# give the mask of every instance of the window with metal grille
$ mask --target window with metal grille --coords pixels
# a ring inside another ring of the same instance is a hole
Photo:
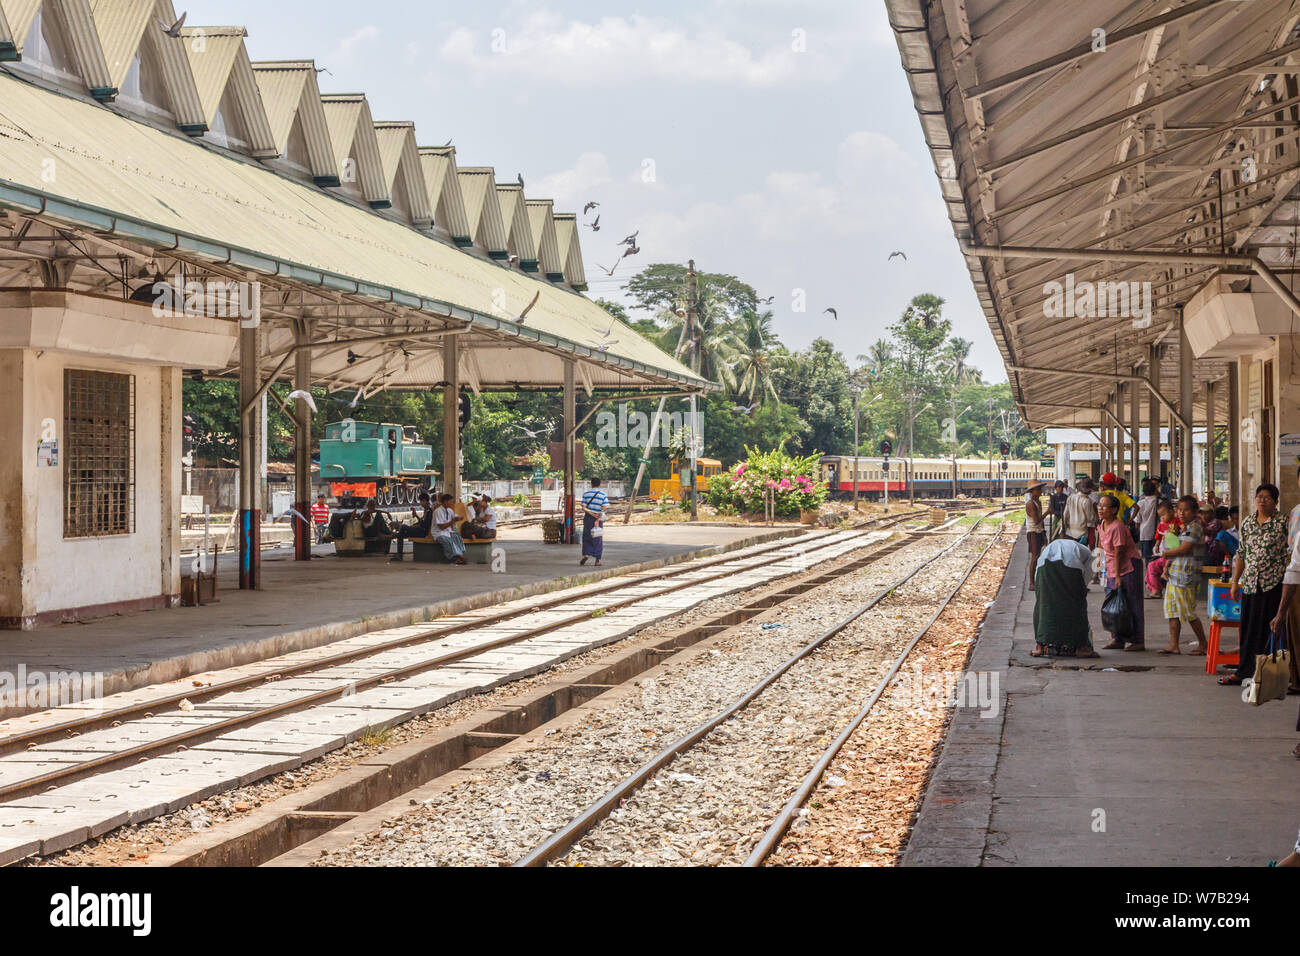
[[[95,371],[65,369],[64,410],[64,537],[71,538],[133,533],[135,529],[135,376]]]

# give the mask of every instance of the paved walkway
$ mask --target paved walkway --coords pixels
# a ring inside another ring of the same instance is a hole
[[[384,628],[395,627],[536,594],[637,567],[650,567],[799,532],[796,525],[783,527],[611,523],[601,569],[579,568],[580,547],[542,544],[540,527],[503,530],[499,539],[506,552],[505,569],[494,572],[491,565],[414,564],[408,556],[401,565],[388,565],[382,556],[339,558],[330,544],[315,547],[319,560],[295,562],[289,549],[264,551],[262,591],[238,591],[235,556],[223,554],[218,566],[218,603],[202,607],[148,611],[27,631],[0,631],[0,673],[71,671],[104,673],[106,695],[213,669],[238,665]]]
[[[1204,657],[1161,657],[1154,652],[1168,642],[1159,602],[1146,601],[1148,653],[1104,652],[1098,661],[1032,659],[1034,596],[1026,588],[1027,552],[1021,540],[973,653],[970,670],[996,672],[1001,688],[998,716],[982,718],[974,707],[957,710],[904,860],[904,865],[1260,865],[1289,853],[1300,823],[1300,761],[1292,756],[1299,698],[1293,696],[1255,708],[1242,702],[1239,689],[1222,687],[1204,671]],[[1095,637],[1100,635],[1100,588],[1093,587],[1090,601]]]

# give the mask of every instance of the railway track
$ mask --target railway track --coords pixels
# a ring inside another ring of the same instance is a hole
[[[866,603],[793,654],[725,709],[668,745],[534,849],[517,860],[516,867],[542,866],[560,859],[619,808],[642,786],[736,717],[795,667],[816,653],[897,590],[966,541],[986,518],[1004,509],[986,513],[953,543],[881,590]],[[759,865],[771,853],[836,754],[873,707],[912,650],[960,590],[985,553],[981,550],[921,629],[905,645],[859,711],[816,762],[745,861],[748,866]]]
[[[520,602],[491,613],[460,615],[433,626],[399,629],[399,634],[310,661],[290,664],[255,677],[243,677],[116,708],[99,715],[12,734],[0,740],[0,860],[5,857],[4,839],[18,817],[45,809],[60,813],[76,805],[85,787],[96,787],[97,798],[117,798],[116,789],[141,788],[148,782],[141,773],[154,762],[187,756],[239,733],[255,735],[287,715],[312,714],[323,705],[361,703],[367,691],[400,694],[401,681],[452,668],[494,650],[528,643],[604,615],[656,600],[690,598],[691,593],[721,594],[752,587],[776,572],[787,573],[790,561],[833,561],[874,542],[859,530],[783,541],[651,573],[630,575],[530,604]],[[86,830],[91,836],[126,821],[137,822],[187,802],[192,794],[173,795],[174,799],[145,808],[126,807]],[[374,726],[394,725],[444,702],[431,701],[429,707],[395,716],[381,708]],[[861,528],[885,530],[918,515],[912,512],[864,522]],[[278,770],[264,765],[229,782],[231,786]],[[385,656],[402,652],[420,656],[391,667]],[[336,747],[372,726],[368,723],[333,740]],[[350,666],[366,668],[364,673],[339,673]],[[58,838],[49,846],[75,845]],[[326,737],[338,728],[319,728]],[[871,556],[851,562],[858,567]]]

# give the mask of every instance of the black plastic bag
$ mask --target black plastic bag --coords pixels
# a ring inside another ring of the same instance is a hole
[[[1103,629],[1111,633],[1115,640],[1126,640],[1134,634],[1135,625],[1133,612],[1126,598],[1123,588],[1119,587],[1111,591],[1104,601],[1101,609]]]

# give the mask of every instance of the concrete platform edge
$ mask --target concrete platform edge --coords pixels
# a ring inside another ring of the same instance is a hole
[[[604,568],[586,573],[545,580],[394,611],[357,620],[339,622],[286,632],[240,644],[165,658],[144,666],[104,672],[103,692],[105,696],[180,679],[193,674],[252,663],[269,658],[350,638],[373,631],[408,625],[597,581],[605,578],[655,569],[697,558],[717,555],[763,543],[797,536],[809,529],[784,528],[763,532],[722,545],[714,545],[633,564]],[[31,712],[31,707],[0,708],[0,718],[9,718]],[[185,613],[179,609],[167,613]]]
[[[997,714],[985,717],[974,707],[956,708],[949,724],[939,759],[928,783],[920,812],[910,835],[901,863],[905,866],[980,866],[983,861],[992,813],[992,784],[1001,750],[1006,713],[1008,678],[1015,622],[1027,589],[1028,550],[1023,545],[1024,531],[1018,535],[997,596],[987,614],[966,668],[970,672],[996,673],[999,687]],[[972,780],[972,767],[987,768],[978,775],[984,778]]]

